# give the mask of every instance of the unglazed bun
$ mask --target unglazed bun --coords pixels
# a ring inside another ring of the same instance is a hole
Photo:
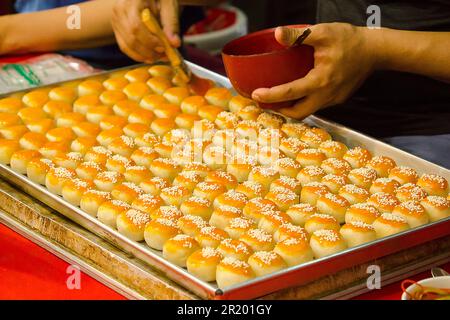
[[[181,267],[186,267],[186,263],[189,256],[196,251],[200,249],[200,247],[196,240],[192,237],[187,235],[180,234],[166,241],[163,247],[163,257],[167,260]]]
[[[254,272],[256,276],[262,276],[276,272],[283,269],[287,267],[286,263],[280,255],[273,251],[260,251],[256,252],[249,257],[248,262]]]
[[[343,238],[337,231],[333,230],[317,230],[311,235],[310,244],[315,258],[320,258],[331,255],[337,253],[346,249],[347,247]]]
[[[446,218],[450,216],[450,200],[443,197],[437,196],[429,196],[420,202],[425,209],[430,218],[430,221],[433,222]]]
[[[417,180],[417,185],[425,190],[429,195],[436,196],[440,196],[445,197],[448,193],[448,183],[446,179],[438,175],[432,174],[424,174]]]
[[[144,233],[144,239],[148,246],[154,249],[159,250],[163,250],[164,245],[167,241],[175,236],[181,232],[174,221],[167,219],[162,218],[158,218],[152,220],[146,225]]]
[[[374,221],[372,225],[376,232],[377,238],[381,238],[395,234],[409,229],[409,226],[406,220],[402,217],[394,214],[388,213],[384,213]]]
[[[313,260],[314,256],[311,248],[306,238],[289,238],[279,242],[278,242],[274,249],[274,252],[281,256],[286,263],[289,267],[297,265]]]
[[[369,242],[376,240],[376,233],[373,227],[369,224],[362,222],[358,221],[354,221],[344,225],[340,230],[340,233],[344,239],[348,247],[353,247]]]
[[[222,259],[222,254],[217,250],[213,248],[207,247],[196,251],[189,256],[186,262],[187,268],[190,273],[202,280],[207,282],[211,282],[216,280],[216,271],[218,265]]]
[[[216,274],[216,280],[218,287],[222,289],[228,287],[250,280],[255,276],[252,269],[248,263],[243,261],[238,260],[230,257],[225,258],[218,264]]]

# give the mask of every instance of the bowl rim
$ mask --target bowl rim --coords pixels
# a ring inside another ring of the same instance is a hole
[[[423,279],[419,281],[417,281],[417,284],[422,284],[425,282],[442,281],[448,281],[449,283],[449,289],[450,287],[450,276],[442,276],[438,277],[431,277]],[[407,296],[407,292],[411,292],[410,291],[415,289],[416,285],[416,284],[411,284],[406,288],[406,292],[403,292],[401,298],[401,300],[410,300],[408,294]]]
[[[290,47],[286,46],[285,48],[275,51],[262,53],[251,54],[247,55],[231,54],[225,52],[228,46],[230,46],[239,41],[246,40],[260,35],[269,33],[273,33],[277,27],[273,27],[275,28],[270,28],[256,31],[232,40],[224,45],[221,52],[222,56],[247,58],[256,57],[260,57],[269,55],[273,54],[277,52],[288,51],[296,47]],[[313,26],[310,24],[294,24],[292,25],[286,25],[285,27],[299,28],[303,28]],[[307,46],[302,44],[301,46]]]

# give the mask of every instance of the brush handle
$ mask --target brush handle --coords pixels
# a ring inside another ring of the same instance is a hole
[[[179,51],[171,45],[167,37],[161,28],[158,22],[148,8],[142,11],[141,18],[143,23],[154,35],[160,39],[164,47],[167,56],[178,77],[185,82],[189,82],[191,76],[191,72],[185,63]]]

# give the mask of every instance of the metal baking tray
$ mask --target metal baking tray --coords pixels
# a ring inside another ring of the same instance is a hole
[[[346,250],[339,253],[296,266],[265,276],[256,278],[238,285],[224,289],[220,289],[213,283],[208,283],[198,279],[184,269],[173,264],[164,259],[159,251],[153,250],[144,244],[133,241],[84,212],[79,208],[68,203],[61,197],[51,193],[44,187],[31,181],[24,175],[19,174],[11,170],[9,166],[0,165],[0,176],[80,225],[143,261],[202,298],[209,299],[247,299],[260,297],[279,290],[308,283],[321,277],[332,274],[350,267],[370,261],[450,234],[450,218],[448,218]],[[420,173],[433,173],[438,174],[450,181],[450,170],[446,169],[338,124],[315,116],[311,116],[304,120],[308,124],[324,128],[332,135],[335,140],[342,141],[350,147],[357,146],[363,146],[373,153],[385,155],[393,158],[399,164],[413,167]],[[188,62],[194,73],[202,77],[209,78],[224,87],[231,88],[231,84],[227,78]],[[130,69],[137,66],[125,68]],[[29,89],[22,92],[33,90]]]

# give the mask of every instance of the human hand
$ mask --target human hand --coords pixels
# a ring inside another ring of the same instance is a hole
[[[314,68],[303,78],[284,84],[270,88],[258,88],[252,94],[252,99],[264,103],[273,103],[282,101],[299,100],[291,107],[278,110],[289,117],[300,119],[304,118],[322,108],[342,103],[358,89],[373,70],[376,62],[375,50],[372,50],[367,32],[371,31],[366,28],[358,27],[343,23],[328,23],[311,26],[311,33],[303,43],[314,47]],[[278,27],[275,32],[275,36],[278,42],[290,47],[306,28],[296,28]]]
[[[148,7],[154,15],[160,20],[163,30],[166,34],[170,42],[174,47],[178,47],[182,44],[178,34],[179,30],[179,15],[178,0],[116,0],[113,10],[112,19],[112,25],[118,45],[122,51],[134,60],[141,62],[150,63],[162,58],[164,55],[164,49],[162,44],[158,38],[149,31],[141,21],[141,12]]]

